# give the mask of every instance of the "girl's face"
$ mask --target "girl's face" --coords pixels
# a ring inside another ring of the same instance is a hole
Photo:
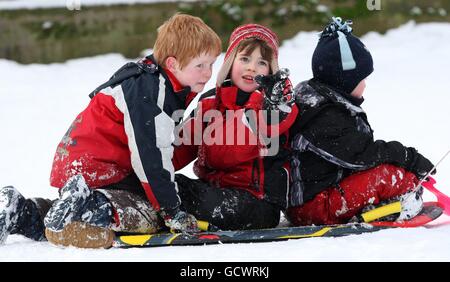
[[[260,48],[257,46],[251,54],[247,54],[245,49],[237,53],[232,66],[231,75],[231,79],[234,85],[235,85],[240,89],[246,92],[252,92],[256,90],[259,86],[254,80],[255,76],[260,75],[269,75],[270,69],[269,62],[263,59],[261,53]]]

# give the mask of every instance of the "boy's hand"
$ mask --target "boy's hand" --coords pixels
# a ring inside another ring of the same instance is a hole
[[[272,75],[265,76],[259,75],[255,77],[255,81],[260,85],[264,93],[265,102],[264,104],[264,108],[269,109],[276,109],[285,112],[289,113],[291,110],[291,106],[295,100],[293,96],[293,88],[291,83],[288,78],[289,74],[289,70],[284,68]]]
[[[412,151],[412,156],[411,160],[407,166],[406,169],[411,172],[415,174],[420,180],[424,177],[433,169],[434,165],[429,160],[419,153],[418,153],[416,149],[412,148],[408,148],[410,149],[408,153],[409,155]],[[431,174],[435,174],[436,173],[436,169],[435,168]]]
[[[161,210],[161,215],[163,216],[166,226],[170,228],[171,232],[181,232],[194,233],[199,231],[197,220],[194,216],[179,209],[175,209],[177,210],[166,212]]]

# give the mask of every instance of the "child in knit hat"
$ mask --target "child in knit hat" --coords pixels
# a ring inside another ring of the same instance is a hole
[[[382,140],[374,140],[373,131],[368,122],[366,114],[361,107],[365,85],[365,79],[373,72],[373,61],[370,53],[362,42],[351,33],[350,21],[344,22],[339,18],[334,19],[323,31],[313,55],[312,61],[313,79],[301,83],[295,87],[296,103],[300,110],[299,117],[291,128],[293,156],[291,164],[292,178],[290,201],[291,206],[287,211],[287,216],[294,225],[315,225],[344,223],[354,219],[365,209],[391,201],[400,201],[401,207],[391,218],[399,220],[408,219],[418,214],[422,208],[421,187],[415,188],[419,181],[433,169],[433,164],[412,147],[407,147],[396,141],[387,142]]]
[[[273,118],[269,126],[259,114],[264,111],[264,92],[255,79],[258,75],[267,76],[280,73],[278,67],[278,38],[269,28],[256,24],[246,24],[235,29],[230,38],[230,43],[226,53],[224,62],[218,74],[216,88],[202,95],[194,115],[186,123],[182,134],[190,133],[191,136],[199,135],[194,124],[203,133],[201,142],[196,146],[181,146],[176,149],[173,161],[176,169],[183,167],[198,156],[198,160],[194,163],[194,171],[200,180],[193,180],[181,175],[176,176],[180,194],[187,211],[199,219],[207,221],[223,230],[270,228],[279,225],[280,211],[286,209],[289,174],[286,168],[288,160],[287,133],[295,118],[298,111],[295,104],[277,122]],[[261,141],[266,133],[271,137],[271,148],[279,147],[272,155],[267,155],[268,145]],[[284,80],[282,90],[288,90],[290,85],[288,80]],[[275,114],[280,112],[274,109]]]

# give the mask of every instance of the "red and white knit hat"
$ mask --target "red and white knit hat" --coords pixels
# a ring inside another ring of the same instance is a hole
[[[270,61],[270,66],[273,73],[277,72],[279,68],[278,63],[278,49],[279,43],[278,38],[275,33],[268,28],[258,24],[247,24],[237,27],[231,34],[228,48],[226,52],[224,62],[218,74],[216,85],[220,86],[224,81],[227,77],[230,71],[232,65],[237,53],[237,47],[239,43],[246,39],[251,38],[257,38],[262,40],[266,42],[273,50],[273,55],[271,63]]]

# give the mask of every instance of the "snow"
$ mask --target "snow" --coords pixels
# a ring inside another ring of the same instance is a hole
[[[195,0],[132,0],[0,0],[0,10],[32,9],[49,8],[65,8],[72,10],[82,10],[83,6],[115,5],[122,4],[128,4],[128,5],[149,3],[168,2],[194,2]]]
[[[57,190],[49,186],[48,180],[54,152],[58,143],[75,117],[89,102],[88,94],[100,84],[107,80],[114,71],[129,60],[116,53],[99,56],[72,60],[63,63],[44,65],[35,64],[23,65],[0,58],[0,153],[0,186],[13,185],[27,197],[34,196],[56,198]],[[382,35],[372,32],[362,38],[373,55],[376,71],[369,77],[363,106],[375,131],[376,138],[387,140],[397,140],[407,145],[415,147],[435,163],[450,149],[450,132],[448,124],[450,117],[450,90],[447,82],[450,62],[450,23],[415,24],[411,22]],[[0,247],[0,260],[17,261],[222,261],[450,261],[450,217],[443,216],[428,227],[401,230],[395,229],[339,238],[317,238],[253,244],[235,244],[137,249],[85,250],[55,247],[45,242],[34,242],[18,235],[8,237],[6,244]],[[313,50],[317,40],[317,32],[300,32],[297,36],[284,42],[280,50],[280,65],[291,70],[294,85],[311,77],[310,63]],[[450,157],[440,164],[436,177],[437,185],[445,194],[450,194]],[[223,56],[221,55],[214,66],[213,79],[217,75]],[[193,176],[191,166],[182,171],[189,176]],[[212,78],[205,89],[213,88],[214,82]],[[426,192],[425,200],[434,200],[433,196]]]

